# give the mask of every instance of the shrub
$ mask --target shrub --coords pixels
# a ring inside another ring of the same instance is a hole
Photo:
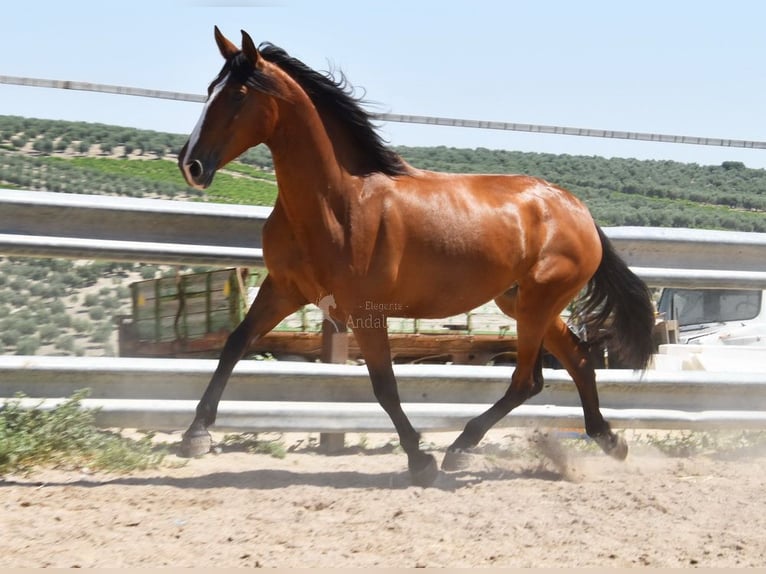
[[[130,471],[159,466],[167,452],[162,448],[156,448],[152,443],[150,434],[138,440],[128,439],[114,433],[101,430],[95,427],[95,411],[83,409],[80,402],[87,396],[87,391],[81,389],[61,404],[49,410],[27,409],[22,406],[23,394],[18,394],[0,410],[0,474],[27,472],[40,465],[45,465],[68,468],[87,466],[94,469],[116,471]]]
[[[51,342],[58,336],[60,332],[60,328],[56,324],[52,323],[47,323],[49,324],[42,325],[39,330],[39,334],[41,341],[46,342]]]
[[[11,279],[8,285],[12,290],[17,291],[23,290],[29,288],[31,283],[28,279],[22,276],[17,275]]]
[[[43,305],[38,304],[32,309],[33,313],[34,321],[37,323],[38,327],[47,324],[51,322],[51,318],[52,314],[49,308]]]
[[[46,138],[42,138],[35,141],[33,145],[33,149],[39,152],[46,154],[50,154],[54,148],[54,144],[50,140]]]
[[[95,327],[91,335],[91,341],[98,343],[102,343],[108,340],[111,336],[114,331],[114,327],[109,321],[101,323]]]
[[[88,307],[92,307],[98,305],[99,301],[99,299],[98,295],[91,293],[89,293],[84,297],[83,304]]]
[[[60,300],[56,300],[52,302],[48,305],[52,315],[59,313],[63,313],[66,311],[66,307],[64,303]]]
[[[16,355],[34,355],[40,347],[40,338],[36,335],[31,336],[26,336],[20,337],[16,346]]]
[[[73,352],[75,347],[75,337],[70,334],[65,334],[58,337],[55,342],[55,348],[60,350],[69,352]]]
[[[43,299],[56,299],[65,295],[66,291],[65,286],[52,284],[45,282],[47,283],[36,283],[31,286],[30,293]]]
[[[28,300],[28,295],[21,292],[15,291],[9,291],[7,301],[9,303],[14,307],[21,308],[25,306]]]
[[[0,341],[7,346],[15,346],[19,340],[21,336],[19,332],[15,329],[3,328],[0,332]]]
[[[156,266],[148,265],[140,268],[140,274],[142,279],[146,280],[155,278],[159,270]]]
[[[117,297],[112,296],[110,297],[106,297],[101,300],[101,305],[106,309],[113,310],[117,309],[121,307],[122,303]]]
[[[82,285],[82,281],[80,277],[76,273],[69,271],[70,272],[59,273],[53,281],[61,284],[67,287],[78,287]]]
[[[104,308],[100,306],[95,306],[97,307],[92,307],[88,310],[88,314],[91,320],[102,320],[105,316],[105,312]]]
[[[44,283],[40,282],[36,282],[29,286],[29,291],[32,296],[38,297],[42,297],[47,290],[48,286]]]
[[[72,318],[71,325],[76,332],[81,334],[88,333],[92,330],[93,327],[91,322],[84,318],[80,317]]]
[[[71,326],[72,320],[69,314],[64,311],[62,312],[57,312],[51,315],[51,322],[60,328],[67,328]]]
[[[20,318],[14,322],[15,328],[23,335],[31,335],[37,332],[38,326],[35,321],[29,318]]]

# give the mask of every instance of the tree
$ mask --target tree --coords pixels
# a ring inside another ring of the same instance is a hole
[[[104,318],[105,314],[103,307],[99,306],[89,308],[88,313],[89,317],[93,320],[100,320]]]
[[[60,350],[67,352],[73,352],[75,348],[75,340],[74,336],[68,334],[66,335],[62,335],[57,338],[55,343],[55,347]]]
[[[0,341],[7,346],[12,346],[16,345],[19,340],[21,336],[19,332],[16,329],[8,328],[7,327],[0,330]]]
[[[42,325],[39,330],[39,336],[42,341],[46,342],[50,342],[54,340],[60,333],[60,329],[53,323],[47,323],[49,324]]]
[[[34,141],[33,148],[34,150],[45,154],[49,154],[53,151],[54,147],[53,142],[47,138],[41,138]]]
[[[17,344],[16,349],[16,355],[34,355],[40,347],[40,338],[36,335],[31,335],[29,336],[25,336],[20,338]]]

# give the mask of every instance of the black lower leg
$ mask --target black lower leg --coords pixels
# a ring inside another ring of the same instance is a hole
[[[402,408],[392,364],[387,332],[385,328],[375,328],[371,329],[359,328],[354,330],[355,337],[364,355],[376,399],[390,418],[399,436],[400,443],[407,456],[411,480],[415,485],[428,486],[432,484],[438,475],[438,467],[433,456],[420,450],[420,436],[410,422]],[[372,318],[381,320],[385,326],[385,318],[376,316]]]
[[[234,367],[244,353],[248,342],[247,333],[240,327],[229,336],[223,350],[216,370],[196,408],[195,418],[183,436],[181,446],[181,453],[186,456],[199,456],[209,451],[212,445],[212,439],[207,428],[215,423],[219,403],[226,385]]]
[[[602,449],[608,455],[619,460],[623,460],[627,457],[628,447],[623,437],[614,433],[609,424],[602,416],[600,409],[594,368],[588,344],[581,342],[575,334],[570,331],[568,333],[574,347],[579,354],[576,367],[569,370],[575,382],[582,405],[586,432]]]
[[[544,385],[544,381],[542,372],[543,364],[543,356],[544,352],[542,348],[541,348],[536,360],[532,376],[533,380],[533,384],[527,397],[527,399],[541,392]]]
[[[510,389],[504,396],[485,412],[469,421],[462,432],[449,448],[448,451],[457,451],[466,450],[474,447],[479,443],[486,433],[492,427],[504,417],[514,408],[524,402],[528,396],[528,393],[521,394],[517,393],[515,389]]]
[[[485,412],[469,421],[462,432],[448,449],[442,462],[442,468],[449,471],[460,470],[467,467],[471,458],[467,451],[477,445],[488,431],[512,410],[523,403],[530,397],[540,392],[543,387],[542,364],[542,348],[538,347],[538,353],[534,364],[530,371],[528,366],[526,372],[518,366],[514,372],[510,386],[503,397]]]
[[[464,430],[449,448],[449,452],[469,449],[475,447],[481,440],[489,429],[496,424],[512,410],[542,390],[544,382],[542,372],[542,349],[538,354],[532,375],[532,385],[519,385],[517,380],[513,382],[504,396],[485,412],[469,421],[466,425]]]
[[[371,374],[375,395],[380,404],[389,416],[396,430],[400,440],[400,444],[408,458],[408,467],[413,484],[420,486],[430,486],[436,478],[439,470],[433,455],[423,452],[420,447],[420,435],[413,427],[402,409],[393,373],[385,372],[381,374]]]

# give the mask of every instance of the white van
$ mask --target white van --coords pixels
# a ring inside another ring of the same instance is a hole
[[[686,344],[711,345],[766,346],[766,290],[702,289],[692,289],[664,288],[658,304],[658,312],[668,320],[676,320],[678,324],[678,342]]]

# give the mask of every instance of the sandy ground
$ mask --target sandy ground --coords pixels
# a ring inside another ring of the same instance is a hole
[[[356,566],[414,567],[419,566],[763,566],[766,562],[766,505],[764,501],[766,458],[763,453],[739,453],[738,458],[713,452],[688,458],[670,458],[630,440],[633,450],[624,464],[555,437],[494,430],[468,470],[439,476],[435,486],[426,489],[409,486],[404,455],[387,444],[392,436],[346,437],[347,449],[336,455],[319,454],[312,435],[284,436],[289,451],[283,459],[231,449],[183,463],[171,455],[162,468],[119,477],[79,471],[43,470],[24,477],[6,477],[0,483],[0,556],[5,567],[184,566]],[[440,451],[455,435],[425,435]]]

